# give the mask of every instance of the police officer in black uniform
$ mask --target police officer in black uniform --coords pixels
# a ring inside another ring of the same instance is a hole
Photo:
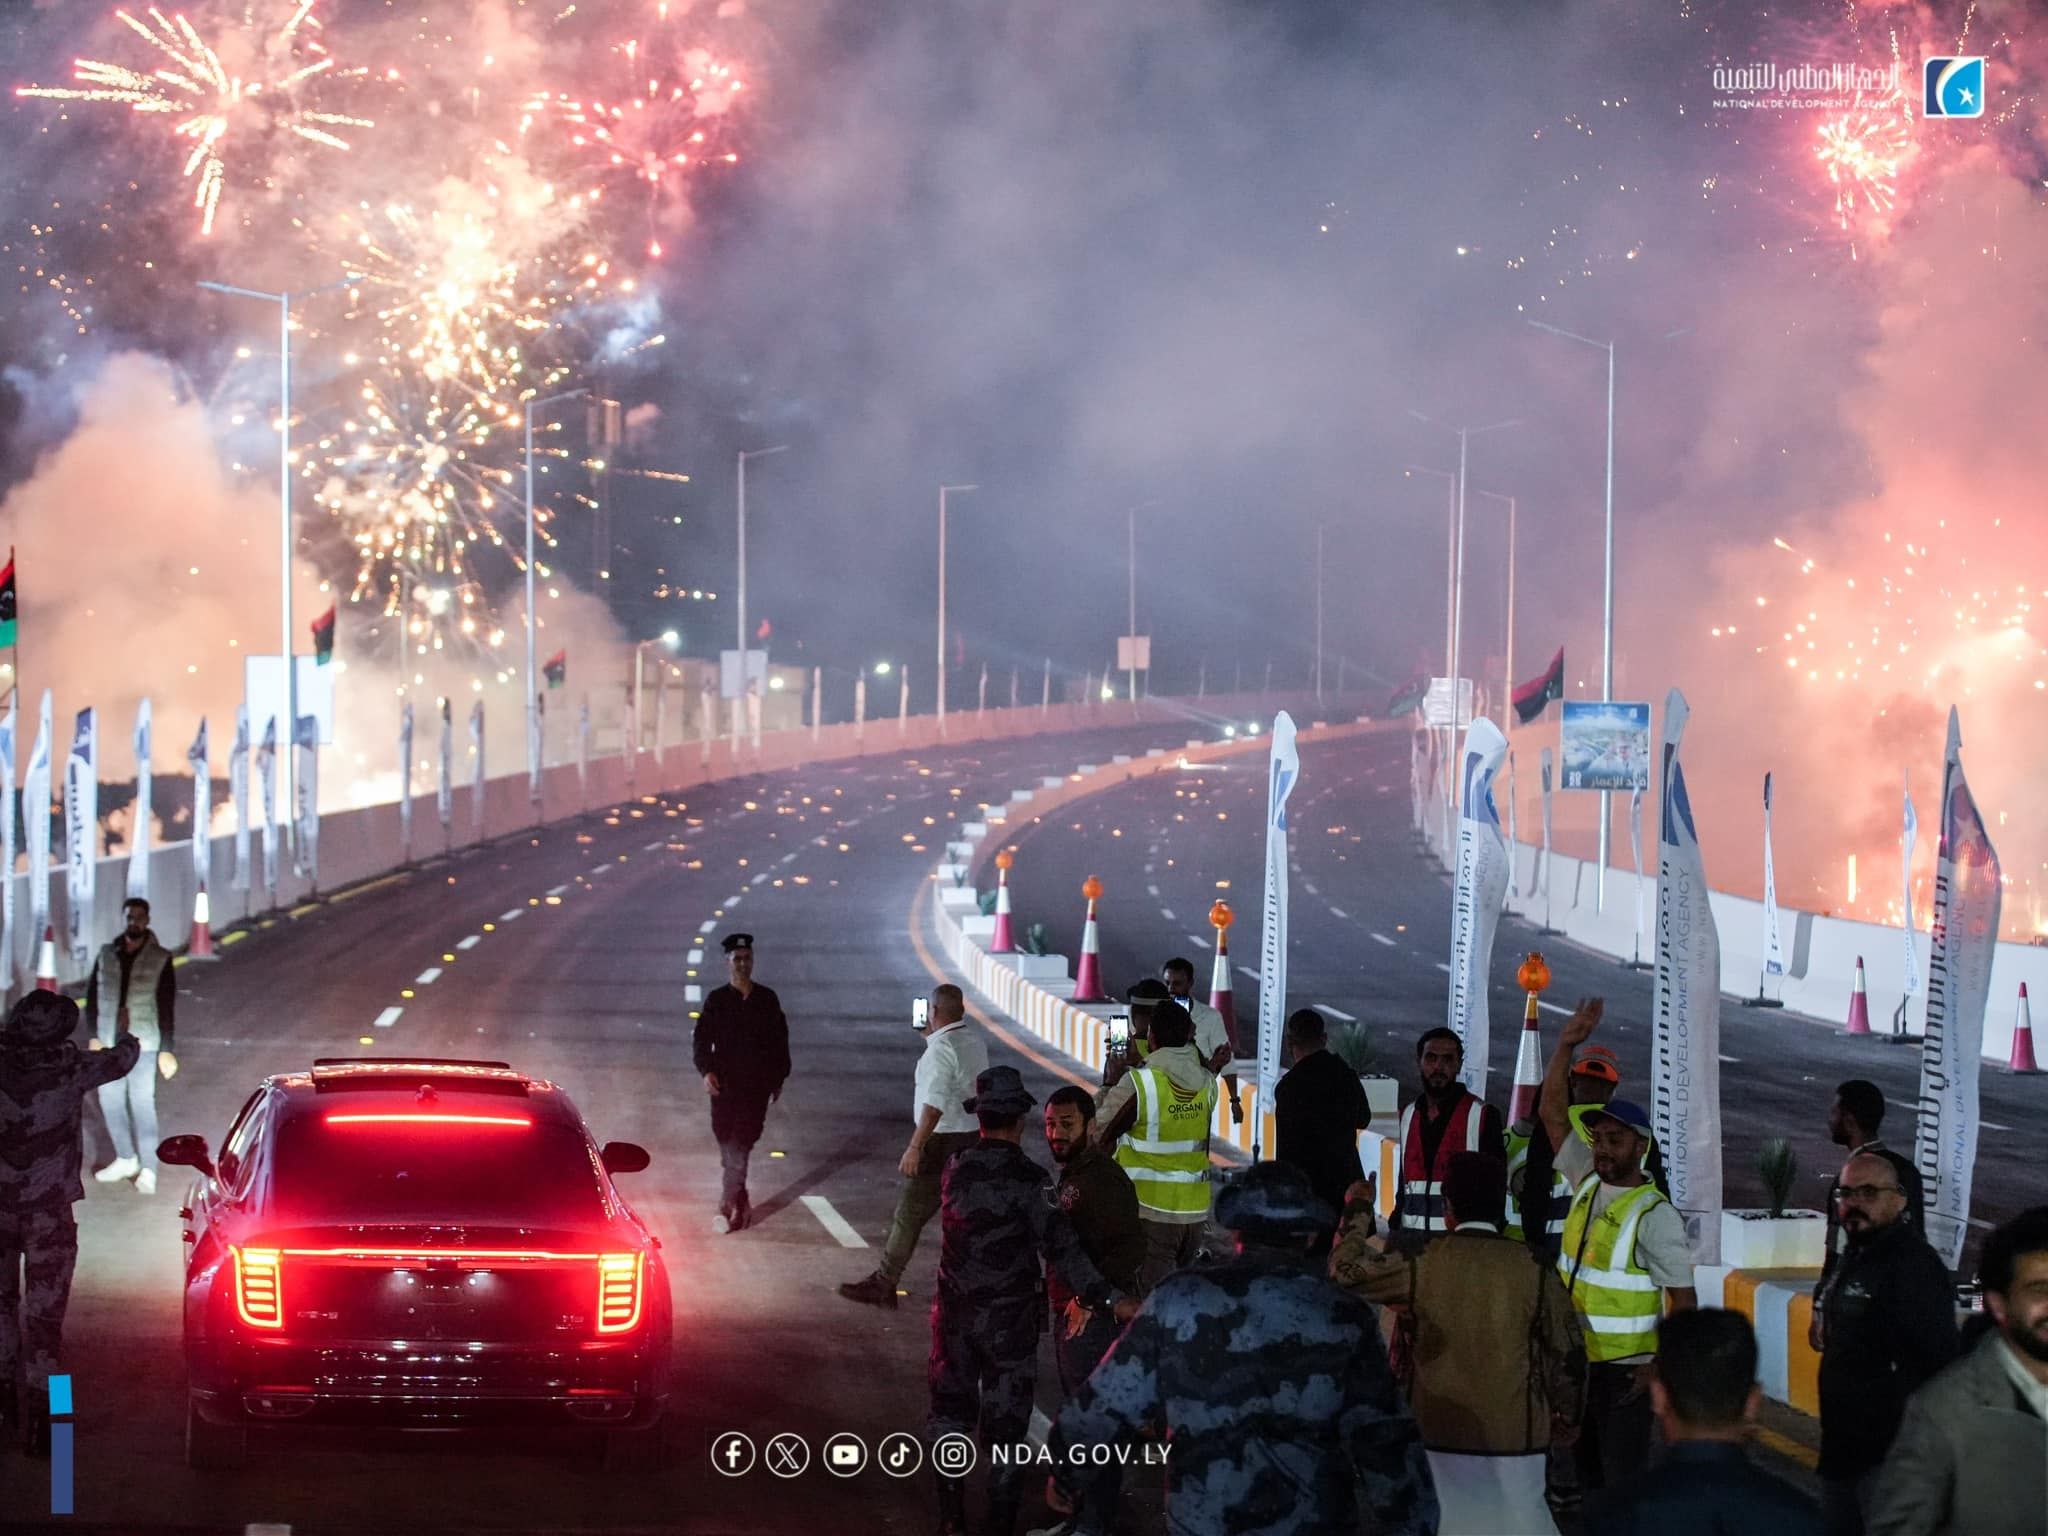
[[[791,1068],[786,1020],[775,991],[752,982],[754,936],[736,931],[721,941],[729,965],[730,983],[714,989],[704,1000],[693,1035],[693,1060],[709,1094],[712,1129],[720,1147],[722,1170],[720,1209],[712,1225],[718,1233],[739,1231],[748,1224],[750,1212],[746,1181],[750,1155],[763,1130],[767,1106],[777,1099]]]

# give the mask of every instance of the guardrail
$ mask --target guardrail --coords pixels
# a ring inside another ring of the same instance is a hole
[[[1872,1031],[1889,1034],[1904,985],[1904,930],[1899,927],[1816,914],[1780,905],[1786,975],[1771,979],[1770,991],[1791,1012],[1838,1025],[1846,1023],[1858,958],[1863,959]],[[1552,852],[1548,922],[1575,943],[1623,961],[1636,949],[1634,869],[1609,867],[1604,911],[1595,909],[1598,863]],[[1984,1028],[1982,1058],[2002,1063],[2010,1057],[2021,984],[2035,997],[2048,996],[2048,948],[2001,940],[1996,949]],[[1708,895],[1721,946],[1720,991],[1731,1000],[1755,998],[1763,966],[1763,907],[1759,900],[1711,890]],[[1518,842],[1511,847],[1513,886],[1507,909],[1535,923],[1545,920],[1546,904],[1537,877],[1541,847]],[[1923,928],[1913,935],[1922,987],[1904,1021],[1907,1035],[1921,1036],[1932,940]],[[1643,960],[1655,961],[1655,847],[1645,846]],[[1430,853],[1448,868],[1439,819],[1432,816],[1423,834]]]
[[[233,890],[234,833],[210,838],[208,890],[214,928],[220,932],[401,870],[654,794],[686,790],[700,784],[823,762],[1030,736],[1187,720],[1199,724],[1269,718],[1273,709],[1311,707],[1299,696],[1219,695],[1073,703],[948,713],[943,737],[935,715],[895,716],[763,734],[758,752],[747,742],[692,740],[666,748],[658,765],[651,750],[590,759],[585,780],[573,761],[544,769],[539,804],[529,799],[526,769],[486,780],[480,805],[470,783],[453,786],[450,818],[443,828],[433,787],[414,797],[411,846],[403,843],[398,800],[321,815],[319,884],[292,873],[289,854],[281,849],[277,890],[262,888],[261,830],[251,834],[251,889]],[[189,838],[153,847],[148,892],[159,937],[176,949],[187,940],[198,884]],[[91,950],[119,931],[130,858],[121,854],[96,859],[95,900],[86,928]],[[40,933],[29,932],[29,876],[16,872],[13,944],[14,997],[33,983]],[[48,911],[58,939],[60,979],[82,982],[85,971],[64,951],[67,905],[61,842],[53,851]],[[430,738],[424,731],[417,745],[424,753]]]

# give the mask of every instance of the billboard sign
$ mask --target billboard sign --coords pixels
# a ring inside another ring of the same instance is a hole
[[[1453,721],[1451,701],[1452,697],[1451,680],[1447,678],[1431,678],[1424,703],[1425,724],[1438,728],[1455,726],[1460,732],[1470,727],[1474,712],[1474,684],[1470,678],[1460,679],[1457,694],[1457,717]]]
[[[1149,672],[1151,636],[1118,636],[1116,670]]]
[[[1649,789],[1651,704],[1611,701],[1562,700],[1561,789],[1629,792]]]
[[[749,648],[744,653],[744,674],[741,665],[742,652],[730,649],[720,651],[719,698],[730,701],[746,697],[750,686],[757,692],[766,687],[768,668],[768,651]]]

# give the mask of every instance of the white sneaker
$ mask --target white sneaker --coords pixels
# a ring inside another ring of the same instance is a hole
[[[714,1233],[725,1234],[731,1232],[731,1219],[724,1211],[714,1215],[711,1226]]]
[[[109,1184],[123,1181],[136,1177],[141,1168],[139,1158],[132,1157],[122,1158],[118,1157],[106,1166],[96,1171],[93,1176],[96,1181]]]
[[[144,1167],[137,1175],[134,1182],[136,1193],[147,1196],[155,1194],[157,1182],[157,1176],[154,1170]]]

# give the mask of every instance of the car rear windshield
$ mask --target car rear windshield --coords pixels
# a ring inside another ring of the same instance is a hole
[[[280,1129],[272,1172],[271,1198],[282,1214],[314,1224],[372,1222],[535,1226],[587,1225],[603,1218],[602,1192],[585,1137],[572,1125],[539,1121],[513,1125],[430,1119],[383,1121],[346,1118],[360,1110],[326,1106],[291,1118]],[[526,1111],[493,1105],[479,1107],[475,1114],[526,1120]]]

